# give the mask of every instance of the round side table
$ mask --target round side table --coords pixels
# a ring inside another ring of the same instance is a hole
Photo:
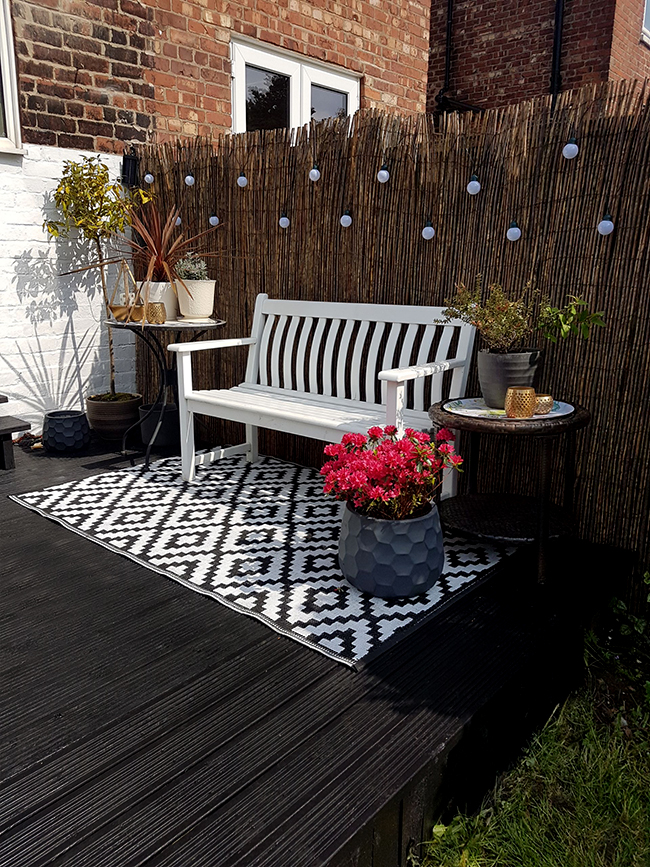
[[[536,541],[537,547],[537,578],[542,584],[545,578],[549,537],[566,533],[572,517],[575,479],[575,446],[576,432],[590,423],[591,417],[587,409],[576,405],[570,414],[551,418],[509,419],[503,417],[485,418],[465,416],[447,411],[444,407],[448,400],[432,405],[429,415],[434,426],[464,431],[469,433],[468,476],[468,493],[442,501],[439,507],[443,526],[480,537],[522,542]],[[538,496],[534,498],[512,495],[476,494],[478,437],[485,434],[512,437],[530,437],[536,441],[538,462]],[[564,493],[562,510],[553,509],[549,503],[551,476],[551,449],[560,437],[565,439]]]

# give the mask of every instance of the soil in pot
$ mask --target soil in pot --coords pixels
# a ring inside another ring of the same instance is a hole
[[[541,357],[541,350],[534,349],[522,352],[510,353],[496,353],[480,350],[477,357],[478,374],[481,391],[486,404],[491,408],[504,409],[507,388],[516,386],[534,387]]]
[[[120,440],[128,428],[137,423],[139,419],[138,410],[142,403],[142,395],[138,394],[124,393],[109,394],[89,395],[86,404],[86,410],[89,422],[93,430],[101,437],[108,440]]]

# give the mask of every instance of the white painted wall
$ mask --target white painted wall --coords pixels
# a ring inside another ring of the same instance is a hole
[[[64,160],[79,160],[83,152],[26,144],[23,155],[0,154],[0,392],[10,398],[9,404],[0,404],[0,413],[18,416],[31,422],[35,433],[41,432],[44,411],[59,408],[84,408],[86,394],[109,390],[107,339],[99,274],[97,270],[65,277],[60,274],[94,260],[87,246],[75,242],[50,239],[42,227],[45,219],[57,216],[51,197],[61,175]],[[124,331],[115,331],[116,386],[121,391],[135,391],[135,356],[133,335]],[[119,176],[121,157],[106,154],[101,156],[115,177]]]

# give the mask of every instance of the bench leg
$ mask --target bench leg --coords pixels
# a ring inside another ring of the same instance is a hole
[[[7,470],[12,469],[15,467],[14,455],[11,434],[5,434],[0,437],[1,450],[0,451],[0,468]]]
[[[189,482],[193,481],[195,476],[195,457],[194,424],[193,413],[185,408],[180,410],[179,414],[181,441],[181,453],[182,475],[183,480]]]
[[[251,446],[246,456],[246,460],[249,462],[256,462],[258,459],[258,430],[256,426],[246,424],[246,442]]]

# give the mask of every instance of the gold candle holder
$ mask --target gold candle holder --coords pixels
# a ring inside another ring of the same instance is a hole
[[[505,399],[505,413],[508,418],[529,418],[533,416],[535,412],[537,403],[537,397],[534,388],[530,387],[510,387],[507,391]]]
[[[149,324],[163,324],[166,320],[166,310],[164,302],[149,302],[146,306],[146,319]]]
[[[535,414],[542,415],[548,414],[553,409],[554,401],[553,397],[548,394],[537,394],[537,400]]]

